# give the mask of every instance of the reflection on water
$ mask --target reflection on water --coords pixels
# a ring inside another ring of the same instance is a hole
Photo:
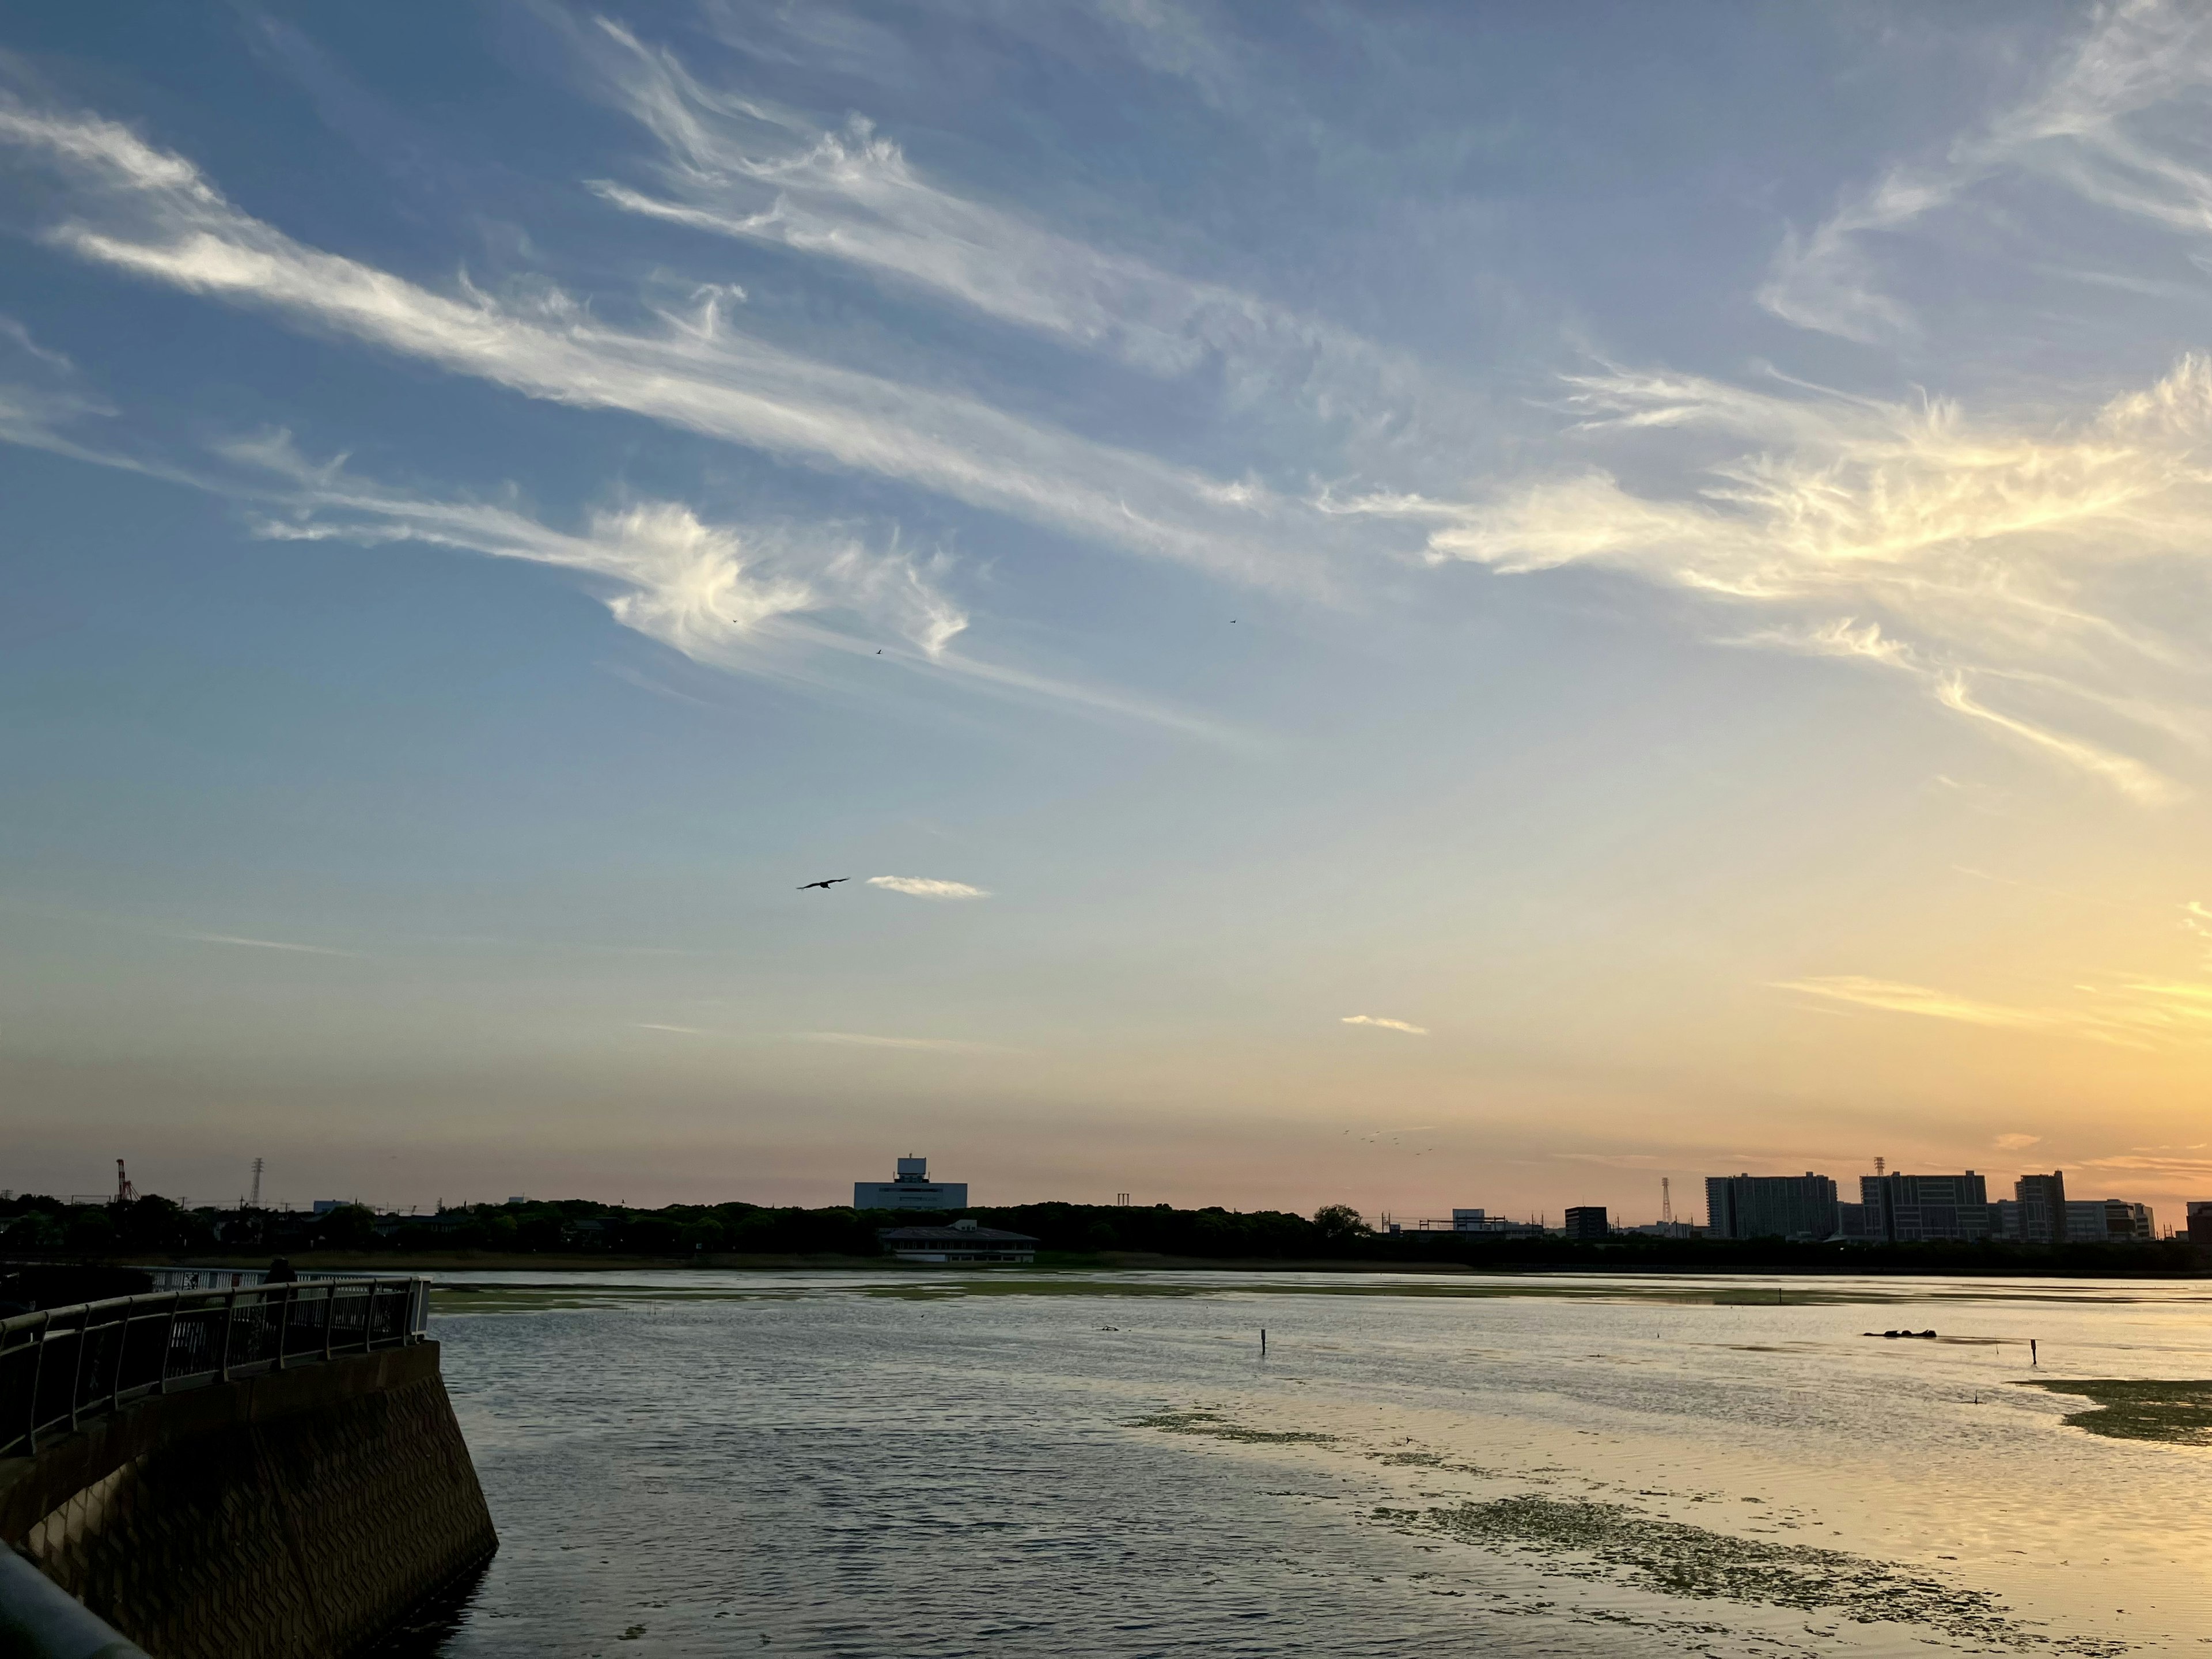
[[[908,1659],[961,1655],[1839,1655],[2204,1651],[2212,1525],[2199,1500],[2212,1449],[2067,1425],[2099,1401],[2149,1418],[2202,1411],[2212,1369],[2212,1300],[2189,1284],[1305,1276],[799,1273],[483,1276],[437,1302],[446,1373],[503,1539],[489,1571],[409,1650],[460,1656],[803,1653]],[[1867,1327],[1937,1330],[1934,1341],[1869,1338]],[[2166,1384],[2151,1389],[2025,1387],[2118,1381]]]

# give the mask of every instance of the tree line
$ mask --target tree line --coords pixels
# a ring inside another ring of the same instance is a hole
[[[156,1195],[123,1204],[71,1206],[48,1196],[0,1200],[0,1255],[93,1259],[314,1252],[630,1256],[693,1261],[750,1256],[880,1258],[883,1228],[963,1219],[1036,1237],[1042,1258],[1070,1265],[1122,1256],[1211,1261],[1356,1263],[1372,1267],[1697,1272],[1749,1271],[2143,1276],[2202,1273],[2204,1264],[2185,1239],[2146,1244],[2026,1246],[1993,1242],[1875,1246],[1785,1241],[1666,1238],[1627,1233],[1589,1242],[1557,1237],[1372,1231],[1350,1205],[1327,1205],[1310,1218],[1286,1212],[1044,1203],[927,1212],[764,1206],[741,1202],[640,1209],[579,1200],[461,1206],[429,1216],[383,1215],[349,1204],[317,1216],[273,1210],[185,1208]]]

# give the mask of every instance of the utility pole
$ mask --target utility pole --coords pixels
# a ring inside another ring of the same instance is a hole
[[[261,1189],[264,1160],[258,1156],[252,1160],[252,1170],[251,1194],[248,1201],[248,1207],[258,1209],[261,1203]]]

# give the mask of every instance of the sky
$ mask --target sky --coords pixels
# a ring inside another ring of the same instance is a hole
[[[125,1158],[141,1191],[228,1202],[262,1157],[271,1200],[840,1202],[910,1152],[989,1204],[1042,1200],[1551,1217],[1571,1203],[1700,1219],[1704,1175],[1923,1170],[2065,1170],[2072,1197],[2212,1198],[2212,14],[2190,4],[1218,5],[1152,1],[313,6],[17,8],[0,43],[0,1188],[89,1194]]]

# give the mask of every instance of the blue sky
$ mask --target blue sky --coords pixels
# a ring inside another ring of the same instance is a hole
[[[1656,1208],[1657,1180],[1736,1168],[2067,1167],[2167,1207],[2212,1181],[2203,1146],[2205,593],[2212,33],[2188,7],[1214,7],[1110,0],[1086,5],[46,9],[0,27],[0,1082],[13,1120],[5,1185],[85,1191],[118,1154],[149,1188],[224,1197],[260,1154],[280,1194],[406,1203],[521,1193],[821,1202],[909,1148],[989,1198],[1111,1197],[1391,1210]]]

